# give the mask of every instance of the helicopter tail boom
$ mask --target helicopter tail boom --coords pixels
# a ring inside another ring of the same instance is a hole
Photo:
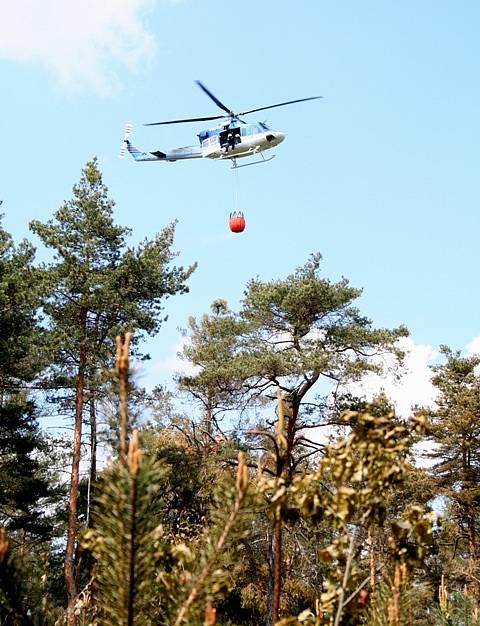
[[[156,151],[151,153],[147,153],[143,152],[137,148],[130,142],[129,138],[133,128],[131,124],[127,124],[125,130],[123,142],[120,151],[120,158],[124,159],[126,151],[128,151],[136,161],[149,161],[166,160],[166,154],[160,151]]]
[[[155,153],[146,153],[142,152],[137,148],[128,140],[125,141],[127,151],[129,152],[136,161],[146,161],[165,160],[165,154],[157,150]]]
[[[132,129],[132,125],[127,123],[124,138],[120,152],[120,158],[124,158],[127,151],[131,154],[135,161],[175,161],[203,157],[202,148],[195,146],[187,146],[179,148],[174,148],[167,151],[166,152],[159,150],[148,152],[143,152],[134,146],[129,139]]]

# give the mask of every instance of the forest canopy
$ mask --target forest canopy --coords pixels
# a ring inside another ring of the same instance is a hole
[[[385,361],[401,376],[404,356],[398,340],[408,335],[407,327],[381,328],[360,312],[360,290],[344,278],[335,282],[322,275],[322,256],[316,252],[284,278],[249,280],[237,311],[219,295],[207,313],[189,319],[181,356],[190,371],[146,391],[134,377],[135,363],[145,358],[146,338],[157,335],[168,313],[168,299],[186,294],[195,265],[176,265],[175,223],[135,246],[128,245],[131,230],[114,222],[114,206],[95,158],[86,164],[71,196],[47,222],[33,221],[29,227],[52,256],[50,262],[37,263],[32,242],[16,243],[0,224],[0,624],[167,626],[222,624],[232,626],[305,624],[314,626],[479,624],[480,578],[477,531],[480,497],[480,357],[467,357],[448,347],[442,348],[442,361],[431,370],[437,396],[434,406],[412,407],[410,415],[397,416],[391,399],[383,393],[368,400],[345,391],[369,373],[382,374]],[[425,443],[430,464],[419,463],[417,443]],[[45,430],[45,420],[58,427]]]

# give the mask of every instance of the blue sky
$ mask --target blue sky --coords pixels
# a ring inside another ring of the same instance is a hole
[[[334,280],[343,275],[365,290],[359,304],[378,326],[408,325],[412,334],[412,346],[432,346],[423,352],[427,361],[441,342],[461,349],[479,337],[478,244],[480,221],[478,206],[480,67],[480,5],[472,1],[382,1],[266,0],[238,5],[212,0],[102,0],[43,0],[18,0],[3,8],[0,29],[0,65],[3,93],[0,118],[3,145],[0,181],[4,225],[17,240],[27,235],[30,219],[48,220],[70,193],[86,161],[96,155],[114,201],[116,221],[133,229],[136,242],[178,219],[176,247],[181,263],[199,262],[188,294],[167,302],[168,323],[149,346],[153,359],[144,377],[149,384],[168,376],[178,339],[177,327],[186,325],[187,316],[203,314],[215,297],[224,297],[236,308],[249,277],[284,277],[318,250],[324,255],[324,274]],[[288,134],[272,163],[239,171],[239,207],[246,213],[247,231],[235,237],[227,230],[227,217],[233,207],[233,176],[227,164],[214,162],[142,163],[117,159],[125,122],[134,123],[133,143],[147,150],[194,144],[203,124],[146,128],[142,123],[166,119],[217,114],[215,107],[193,82],[199,78],[227,105],[238,111],[319,94],[324,99],[251,115]]]

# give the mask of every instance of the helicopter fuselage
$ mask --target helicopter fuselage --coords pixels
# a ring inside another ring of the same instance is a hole
[[[250,124],[234,122],[218,126],[198,133],[200,146],[188,146],[163,150],[158,150],[145,153],[134,147],[126,137],[125,142],[126,148],[137,161],[172,161],[203,158],[217,160],[234,159],[257,155],[280,144],[285,138],[285,134],[279,131],[272,130],[263,122]]]
[[[230,159],[251,156],[279,145],[285,139],[285,134],[278,131],[271,130],[263,123],[242,124],[234,123],[221,126],[201,132],[198,136],[202,152],[202,157],[214,159]]]

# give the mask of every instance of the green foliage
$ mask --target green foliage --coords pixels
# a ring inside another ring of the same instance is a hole
[[[48,476],[39,458],[43,444],[37,421],[37,409],[28,392],[28,388],[39,372],[44,362],[41,349],[44,344],[44,333],[38,324],[37,309],[39,298],[37,275],[33,267],[34,249],[25,241],[16,247],[8,233],[0,226],[0,456],[0,524],[12,530],[19,529],[37,535],[45,535],[50,529],[41,506],[52,492],[48,482]]]
[[[12,545],[12,540],[8,537],[3,528],[0,528],[0,626],[59,626],[62,619],[63,610],[53,605],[47,588],[48,568],[39,553],[27,553],[24,549],[15,552]]]
[[[33,265],[35,251],[32,245],[24,240],[19,246],[15,245],[10,235],[0,226],[0,327],[2,331],[0,335],[0,397],[7,391],[11,392],[21,387],[23,382],[31,382],[44,364],[39,348],[44,346],[37,318],[37,308],[39,301],[39,290],[38,275]]]
[[[440,535],[441,556],[444,568],[443,573],[449,572],[449,583],[459,593],[465,583],[478,597],[480,588],[480,569],[478,559],[478,523],[480,511],[480,395],[479,356],[464,357],[443,346],[442,351],[446,359],[444,363],[433,368],[433,382],[439,393],[434,410],[427,407],[417,411],[429,420],[429,435],[434,445],[428,456],[434,461],[431,471],[431,482],[436,493],[445,497],[445,510],[449,518]]]
[[[397,622],[399,626],[439,626],[444,623],[437,619],[431,620],[432,614],[437,612],[432,607],[432,590],[430,585],[421,579],[415,579],[411,581],[406,581],[399,596],[398,617]],[[392,626],[395,622],[393,612],[391,587],[385,582],[381,582],[377,587],[374,598],[369,604],[369,608],[363,616],[364,623],[370,626]]]
[[[193,534],[187,532],[173,533],[171,527],[162,523],[161,506],[164,501],[165,468],[157,460],[142,457],[134,443],[130,448],[128,464],[114,463],[103,474],[93,514],[94,526],[82,533],[82,547],[90,552],[95,562],[92,582],[79,598],[77,610],[91,612],[94,623],[106,626],[165,624],[201,623],[201,613],[204,607],[206,594],[216,595],[229,586],[229,569],[235,566],[225,552],[234,535],[238,538],[247,501],[247,482],[245,466],[241,460],[235,488],[224,482],[219,483],[209,520],[199,534],[197,526]]]
[[[288,456],[292,453],[294,445],[293,433],[303,425],[318,424],[325,416],[324,403],[302,404],[305,396],[318,381],[334,381],[338,384],[357,379],[367,372],[381,370],[379,363],[373,356],[389,352],[401,358],[402,354],[395,345],[397,339],[408,334],[404,326],[393,330],[372,328],[370,320],[361,315],[353,303],[361,291],[350,286],[345,278],[335,284],[320,276],[321,255],[312,255],[307,263],[285,279],[266,282],[256,279],[247,283],[242,308],[238,313],[231,312],[223,301],[212,304],[213,314],[203,316],[200,321],[190,320],[190,341],[184,349],[184,357],[199,369],[196,373],[180,378],[181,388],[202,402],[205,411],[217,415],[235,406],[239,408],[259,403],[263,406],[277,397],[271,392],[278,384],[285,393],[291,409],[289,417]],[[294,464],[285,460],[293,468]]]
[[[153,334],[159,329],[164,298],[187,291],[185,282],[195,268],[169,267],[175,255],[171,250],[175,225],[170,225],[149,241],[145,241],[135,248],[126,247],[126,239],[130,229],[113,224],[114,202],[108,198],[108,190],[104,184],[95,159],[86,164],[79,183],[73,187],[74,198],[63,205],[55,214],[55,219],[44,224],[33,220],[29,226],[54,253],[54,262],[44,267],[45,295],[43,306],[54,328],[59,361],[66,366],[75,362],[70,352],[83,338],[83,332],[79,325],[80,311],[86,311],[86,340],[90,351],[95,349],[97,358],[111,361],[115,335],[133,329]],[[100,346],[106,349],[99,353]]]
[[[347,397],[332,408],[309,390],[325,391],[320,381],[340,385],[381,369],[377,355],[388,352],[402,361],[396,340],[407,334],[406,328],[378,329],[354,305],[361,292],[344,279],[334,283],[320,276],[321,255],[315,255],[285,279],[249,281],[240,310],[231,312],[223,299],[214,301],[210,314],[190,320],[183,357],[196,368],[195,373],[178,379],[179,387],[202,408],[202,422],[195,425],[189,418],[175,415],[170,394],[159,387],[150,398],[149,410],[159,419],[143,432],[145,456],[133,444],[128,461],[109,464],[96,485],[91,527],[83,530],[74,563],[75,584],[69,592],[81,624],[128,626],[214,624],[214,601],[222,625],[254,626],[272,619],[272,570],[280,563],[282,622],[308,625],[430,626],[479,624],[478,522],[480,515],[480,408],[479,357],[466,358],[444,347],[445,363],[435,368],[433,381],[439,391],[436,409],[419,409],[416,419],[406,422],[396,419],[384,394],[369,405]],[[27,388],[40,382],[62,398],[64,410],[73,412],[73,391],[79,371],[79,352],[83,350],[83,383],[76,395],[91,410],[114,394],[103,373],[112,365],[114,336],[134,328],[134,352],[139,358],[141,335],[156,333],[164,320],[164,299],[187,290],[186,282],[194,268],[173,267],[174,224],[134,248],[126,245],[130,230],[114,224],[112,203],[95,160],[87,164],[72,196],[47,223],[32,222],[32,229],[54,254],[51,262],[35,270],[33,246],[23,241],[18,247],[0,227],[0,519],[10,535],[0,534],[0,625],[60,626],[65,620],[62,573],[63,543],[46,541],[65,520],[54,519],[55,477],[46,466],[57,462],[38,432],[37,408]],[[229,412],[240,420],[244,407],[273,407],[276,388],[281,390],[277,417],[262,410],[260,423],[238,438],[224,436],[218,421]],[[412,444],[423,433],[426,416],[430,438],[435,444],[431,474],[412,465]],[[332,420],[344,437],[325,447],[306,429]],[[232,475],[237,449],[250,446],[249,464],[263,468],[257,478],[250,477],[241,454],[236,481]],[[445,522],[435,528],[427,503],[440,494],[445,500]],[[141,415],[145,397],[130,390],[131,417]],[[272,530],[280,528],[281,548],[273,559]],[[82,485],[76,522],[84,526]],[[435,593],[443,573],[439,599]]]
[[[52,478],[51,473],[42,461],[41,452],[45,445],[39,434],[33,404],[21,398],[11,396],[0,407],[0,523],[11,531],[18,530],[39,536],[47,535],[52,529],[46,517],[44,508],[48,500],[54,496],[55,488],[49,483]]]
[[[84,407],[89,406],[90,430],[92,445],[91,479],[94,483],[96,470],[93,452],[96,439],[96,404],[105,388],[103,371],[112,366],[116,335],[135,329],[134,344],[138,345],[142,335],[156,333],[162,322],[163,303],[169,296],[187,291],[185,282],[195,268],[170,267],[175,255],[172,251],[174,224],[167,227],[151,240],[146,240],[134,249],[126,246],[129,229],[113,224],[113,201],[109,199],[97,162],[93,160],[86,164],[78,184],[73,187],[73,198],[64,204],[47,223],[31,222],[30,228],[53,253],[53,260],[42,268],[43,293],[42,304],[49,326],[50,368],[48,386],[54,390],[53,398],[75,415],[72,451],[72,466],[68,506],[68,520],[65,565],[65,578],[68,596],[68,624],[74,626],[73,604],[77,591],[77,576],[75,572],[75,541],[77,532],[79,475]],[[124,423],[122,442],[126,440],[128,426]]]
[[[351,433],[344,439],[327,447],[316,471],[308,474],[295,476],[290,485],[281,478],[266,481],[262,489],[272,492],[270,500],[274,515],[288,515],[289,509],[297,509],[301,516],[332,529],[334,533],[330,544],[320,550],[320,557],[328,566],[328,573],[324,581],[316,624],[329,624],[331,620],[337,626],[345,608],[368,581],[360,582],[364,572],[361,567],[362,537],[374,523],[382,527],[386,520],[386,503],[392,491],[400,485],[408,468],[407,456],[413,441],[413,433],[421,433],[423,426],[420,419],[406,425],[395,419],[393,414],[385,415],[350,412],[343,415],[343,421],[351,427]],[[382,568],[393,567],[392,578],[411,567],[419,565],[425,554],[425,546],[431,543],[433,517],[418,507],[409,507],[400,518],[389,522],[389,561],[382,564]]]
[[[152,498],[158,497],[160,467],[146,458],[136,471],[118,461],[104,472],[93,515],[94,528],[84,531],[82,538],[83,548],[88,549],[95,561],[94,578],[95,607],[98,623],[108,625],[131,624],[130,616],[133,609],[130,603],[134,602],[138,623],[149,624],[148,608],[150,604],[150,589],[157,581],[157,567],[168,555],[163,540],[163,529],[156,518],[148,514]]]
[[[436,410],[423,409],[419,412],[430,419],[430,434],[436,445],[434,450],[429,456],[436,461],[434,468],[439,487],[443,488],[443,492],[462,506],[475,506],[480,497],[479,483],[480,473],[480,448],[477,443],[480,437],[480,378],[476,370],[480,364],[480,356],[463,357],[444,347],[443,352],[447,359],[445,364],[435,367],[432,381],[439,391]],[[460,490],[453,485],[461,486]]]
[[[212,303],[212,314],[202,316],[198,322],[193,316],[189,320],[188,341],[183,348],[182,357],[197,369],[197,373],[193,375],[184,375],[179,377],[178,384],[180,390],[186,392],[200,404],[204,415],[205,429],[210,436],[218,416],[222,415],[226,410],[235,406],[235,400],[241,385],[234,357],[238,350],[238,341],[245,329],[245,323],[229,310],[225,301],[217,300]]]
[[[275,497],[288,490],[296,474],[306,467],[308,459],[319,453],[321,448],[306,434],[305,429],[326,421],[329,413],[323,398],[306,402],[306,396],[314,386],[322,381],[339,385],[358,379],[367,372],[381,372],[380,360],[373,358],[384,353],[393,354],[400,361],[402,354],[395,342],[408,333],[404,326],[391,330],[373,328],[370,320],[362,315],[353,303],[362,292],[350,286],[345,278],[335,284],[320,276],[321,255],[312,255],[305,265],[284,279],[265,282],[255,278],[247,284],[241,309],[237,314],[230,312],[223,301],[213,305],[213,315],[205,316],[198,322],[190,320],[191,343],[186,345],[183,355],[199,369],[195,374],[180,379],[181,387],[203,403],[207,423],[211,424],[216,416],[235,406],[239,409],[255,406],[265,407],[276,399],[276,390],[281,389],[284,395],[282,402],[284,416],[273,434],[270,420],[247,433],[253,449],[263,451],[268,458],[264,469],[279,480]],[[281,600],[281,566],[282,522],[285,512],[280,508],[271,523],[277,528],[270,533],[269,557],[269,626],[276,620]]]
[[[321,255],[310,256],[309,261],[286,279],[266,282],[256,279],[247,283],[241,316],[249,325],[244,354],[245,366],[254,365],[255,369],[250,375],[262,375],[273,381],[281,377],[291,377],[283,381],[283,386],[288,388],[290,393],[297,391],[304,382],[303,376],[325,375],[344,380],[359,377],[362,373],[379,368],[370,357],[383,351],[395,352],[394,341],[408,333],[403,326],[392,331],[381,329],[372,329],[370,320],[360,314],[353,302],[362,292],[350,286],[346,278],[334,284],[320,276]]]
[[[18,566],[15,562],[10,552],[8,539],[3,529],[0,529],[0,624],[5,625],[10,624],[14,626],[25,624],[25,626],[33,626],[33,622],[28,615],[27,597],[22,578],[20,575]]]
[[[435,607],[434,614],[435,626],[480,626],[480,613],[476,599],[465,587],[463,592],[458,592],[449,593],[445,587],[440,587],[440,602],[438,607]]]

